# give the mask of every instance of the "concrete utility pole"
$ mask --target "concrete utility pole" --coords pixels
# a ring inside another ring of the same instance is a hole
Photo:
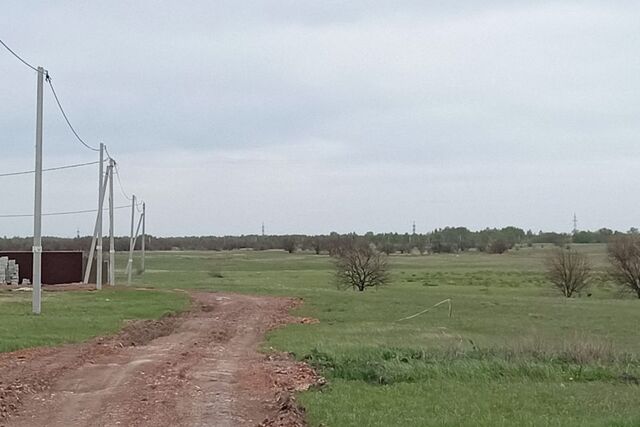
[[[111,158],[108,172],[109,188],[109,241],[110,245],[109,254],[109,282],[110,286],[115,286],[115,254],[114,231],[114,197],[113,174],[115,163]]]
[[[130,253],[130,262],[131,268],[128,275],[129,284],[131,284],[131,280],[133,263],[133,255],[137,241],[138,237],[140,234],[141,227],[143,223],[144,219],[144,214],[140,214],[138,221],[137,226],[135,229],[135,233],[133,236]]]
[[[133,254],[134,246],[134,236],[135,218],[136,200],[136,196],[132,195],[131,225],[130,242],[130,246],[128,262],[127,267],[128,280],[127,284],[130,285],[132,280]]]
[[[143,203],[142,208],[142,233],[141,250],[142,254],[141,263],[141,271],[144,272],[145,270],[145,259],[146,237],[146,203]]]
[[[34,209],[34,238],[32,250],[33,254],[33,281],[32,304],[32,310],[34,314],[41,314],[41,284],[42,227],[42,168],[43,124],[43,88],[45,71],[42,66],[37,68],[37,100],[35,165],[35,186]]]
[[[99,207],[97,225],[97,244],[96,249],[97,249],[96,272],[96,289],[101,291],[102,287],[103,261],[102,243],[103,245],[103,211]],[[104,161],[104,144],[100,143],[99,167],[98,206],[102,206],[102,202],[104,198],[103,185]]]
[[[140,232],[143,221],[143,215],[141,214],[138,219],[138,221],[136,229],[134,236],[133,243],[134,251],[135,253],[135,247],[137,243],[137,240],[140,235]]]
[[[99,213],[96,217],[96,223],[94,227],[93,238],[85,271],[85,274],[83,283],[86,284],[88,283],[93,260],[94,255],[95,253],[99,222],[100,216]],[[98,212],[101,212],[103,210],[104,200],[108,180],[106,175],[103,180],[103,186],[101,190],[103,197],[100,201],[98,208]],[[109,171],[106,172],[109,173]]]

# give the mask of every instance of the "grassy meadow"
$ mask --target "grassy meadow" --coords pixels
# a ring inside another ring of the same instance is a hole
[[[589,254],[596,268],[596,280],[589,291],[590,295],[566,300],[545,279],[543,261],[552,245],[538,245],[497,256],[474,252],[423,256],[401,255],[391,256],[392,280],[388,286],[363,292],[339,291],[333,283],[332,263],[328,256],[277,251],[191,252],[157,252],[148,254],[146,275],[135,277],[135,284],[158,288],[158,292],[109,290],[99,293],[46,293],[42,321],[28,315],[27,297],[0,294],[0,351],[27,345],[51,345],[112,331],[126,318],[154,317],[186,306],[185,295],[171,290],[187,288],[301,297],[306,302],[295,311],[297,315],[318,318],[318,324],[294,324],[270,333],[264,348],[285,351],[314,365],[328,379],[328,386],[300,394],[312,426],[640,426],[640,407],[637,403],[640,375],[639,300],[622,296],[607,279],[605,248],[600,245],[575,245]],[[447,299],[452,301],[452,318],[445,304],[413,319],[397,321]],[[8,305],[8,298],[18,299],[21,303]],[[6,338],[13,337],[13,344],[5,345]],[[17,340],[18,335],[33,337]]]
[[[536,246],[498,255],[475,253],[417,256],[399,255],[391,257],[392,283],[387,287],[362,293],[335,289],[330,259],[326,256],[246,251],[207,253],[198,252],[154,253],[148,260],[144,283],[161,288],[195,288],[302,297],[306,302],[295,314],[317,318],[321,323],[292,325],[270,333],[265,347],[289,352],[317,367],[330,382],[327,387],[302,394],[300,400],[308,410],[311,426],[428,426],[640,426],[640,408],[637,404],[640,344],[637,321],[640,314],[640,301],[621,297],[616,287],[607,281],[605,247],[600,245],[579,245],[579,250],[588,252],[596,268],[597,277],[587,296],[566,300],[545,280],[544,261],[552,245]],[[397,321],[447,299],[452,299],[453,317],[449,317],[445,304],[411,320]]]

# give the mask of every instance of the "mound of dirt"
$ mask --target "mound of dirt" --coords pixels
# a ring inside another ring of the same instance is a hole
[[[278,409],[276,414],[267,418],[258,425],[258,427],[306,427],[307,425],[305,418],[305,410],[296,401],[294,396],[290,393],[281,393],[277,399],[277,405]]]
[[[163,317],[161,319],[155,320],[131,321],[111,340],[121,346],[140,346],[145,345],[157,338],[169,335],[178,327],[181,322],[181,317],[171,314]]]

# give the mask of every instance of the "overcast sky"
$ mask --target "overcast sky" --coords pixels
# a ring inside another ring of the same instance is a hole
[[[289,0],[253,1],[4,1],[0,21],[0,37],[29,62],[48,68],[64,107],[81,136],[93,146],[103,140],[119,163],[125,192],[137,194],[147,202],[149,231],[154,235],[233,234],[258,233],[264,220],[268,234],[386,231],[408,232],[414,219],[419,232],[449,225],[462,225],[474,229],[515,225],[526,229],[568,231],[575,211],[581,229],[607,227],[625,230],[640,223],[640,1],[424,1],[319,1]],[[0,173],[34,168],[36,74],[0,49]],[[44,175],[44,212],[94,208],[97,202],[97,166]],[[73,140],[47,89],[45,96],[44,167],[97,160],[96,155]],[[33,177],[0,178],[0,214],[29,213],[33,207]],[[48,235],[91,234],[94,218],[84,215],[45,218],[43,232]],[[0,219],[0,235],[30,235],[32,219]],[[116,232],[128,233],[128,211],[118,210]],[[120,194],[116,204],[127,204]]]

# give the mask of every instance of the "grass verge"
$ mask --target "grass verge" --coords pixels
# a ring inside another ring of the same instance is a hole
[[[84,341],[97,336],[115,333],[122,327],[125,320],[146,319],[156,319],[166,314],[182,311],[188,306],[189,300],[187,293],[126,289],[105,289],[99,292],[43,292],[42,314],[37,316],[31,313],[31,293],[5,292],[0,293],[0,352],[14,351],[20,349],[41,346],[51,346]]]

